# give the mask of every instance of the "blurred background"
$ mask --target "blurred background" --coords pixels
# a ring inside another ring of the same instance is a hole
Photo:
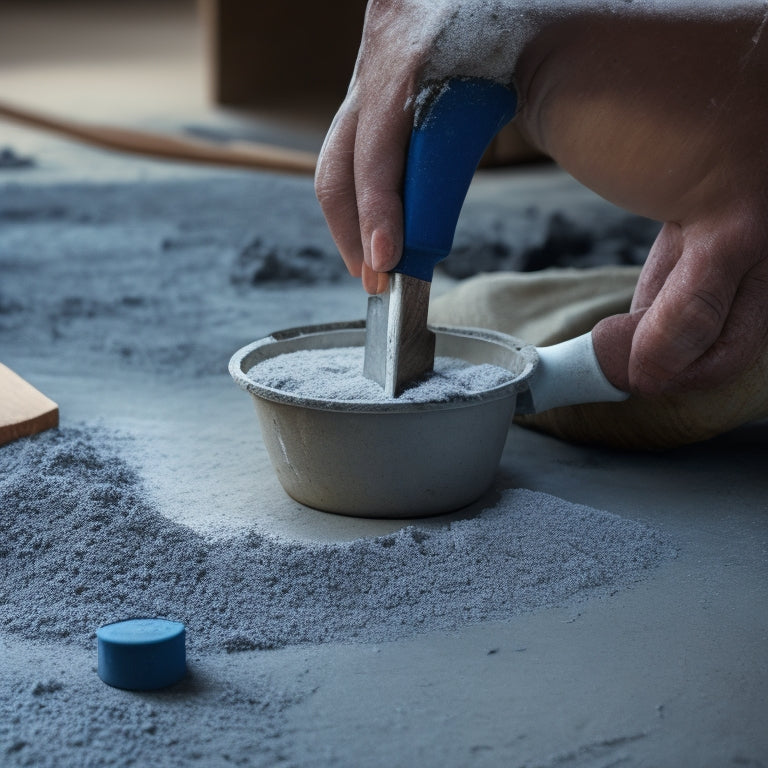
[[[177,133],[215,142],[235,140],[262,141],[317,152],[331,118],[344,96],[354,64],[364,17],[365,0],[335,0],[329,3],[305,0],[288,3],[241,0],[4,0],[0,5],[0,102],[48,113],[52,116]],[[487,159],[497,165],[531,158],[532,154],[511,126],[500,135]]]
[[[218,129],[229,137],[265,139],[317,150],[333,113],[343,97],[354,63],[364,11],[363,0],[336,0],[331,4],[308,2],[293,4],[224,0],[4,0],[0,5],[0,99],[19,106],[84,120],[209,133],[214,140]]]

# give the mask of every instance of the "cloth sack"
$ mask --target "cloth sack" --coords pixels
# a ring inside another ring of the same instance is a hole
[[[433,302],[430,309],[430,322],[435,324],[477,327],[501,331],[538,346],[550,345],[587,332],[603,317],[628,311],[640,268],[610,266],[590,269],[552,268],[538,272],[482,274],[463,281]],[[517,422],[569,441],[628,449],[665,449],[705,440],[751,421],[768,418],[768,351],[768,346],[749,368],[732,381],[717,388],[649,399],[633,396],[621,403],[598,403],[558,408],[532,416],[515,417]]]

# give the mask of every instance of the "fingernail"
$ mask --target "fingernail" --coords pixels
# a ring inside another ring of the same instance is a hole
[[[371,239],[371,265],[374,270],[378,272],[385,272],[395,266],[394,261],[394,245],[391,239],[384,230],[376,229],[373,233]]]
[[[370,269],[367,265],[364,265],[362,271],[362,284],[364,289],[368,294],[373,295],[377,294],[379,282],[378,280],[379,274]]]

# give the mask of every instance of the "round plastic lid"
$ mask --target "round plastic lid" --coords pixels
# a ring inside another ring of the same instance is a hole
[[[170,686],[183,678],[186,672],[185,627],[183,623],[157,618],[136,618],[102,626],[97,630],[98,662],[98,675],[106,683],[114,687],[131,690],[153,690]]]

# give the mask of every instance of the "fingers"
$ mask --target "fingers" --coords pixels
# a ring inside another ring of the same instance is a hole
[[[720,335],[704,354],[693,362],[673,380],[675,387],[681,391],[716,387],[736,378],[751,365],[768,344],[768,264],[764,263],[751,268],[741,279]]]
[[[631,304],[630,312],[635,312],[641,309],[647,309],[653,302],[666,282],[668,276],[678,262],[683,250],[683,243],[682,230],[678,223],[665,223],[658,235],[649,253],[636,287]]]
[[[360,115],[354,155],[354,175],[359,226],[365,264],[377,272],[386,272],[397,264],[402,254],[403,229],[402,186],[405,163],[412,122],[412,111],[404,109],[409,93],[405,83],[380,102],[365,109]]]
[[[740,373],[768,337],[768,263],[762,250],[765,239],[748,227],[739,231],[737,216],[733,221],[690,228],[677,233],[671,229],[656,250],[659,262],[650,266],[633,306],[650,305],[638,324],[633,336],[628,367],[628,378],[631,391],[650,396],[665,392],[717,386]],[[679,244],[683,248],[676,263],[669,269]],[[660,283],[655,298],[651,295]]]
[[[592,335],[596,355],[602,371],[612,385],[625,392],[629,392],[631,388],[629,377],[629,366],[633,339],[637,326],[645,313],[645,309],[633,312],[604,318],[593,328]]]
[[[404,109],[410,93],[408,82],[404,83],[373,103],[364,103],[357,112],[351,97],[342,106],[326,138],[318,163],[315,179],[315,191],[335,242],[351,275],[363,277],[364,286],[369,293],[381,292],[384,281],[370,272],[384,273],[396,266],[402,256],[403,218],[401,190],[408,144],[412,122],[412,111]]]
[[[755,222],[761,219],[758,215],[742,216],[733,213],[718,222],[685,228],[672,224],[665,225],[652,249],[638,284],[630,313],[606,318],[595,326],[593,338],[598,359],[608,379],[619,388],[643,396],[650,396],[716,387],[740,375],[768,345],[768,235]]]
[[[315,192],[333,238],[350,273],[356,277],[361,276],[363,263],[363,250],[360,234],[354,178],[354,154],[358,120],[357,114],[346,101],[335,117],[321,150],[315,176]]]
[[[367,8],[361,45],[348,95],[329,133],[319,159],[315,185],[317,196],[333,237],[351,274],[362,277],[364,286],[371,293],[379,292],[386,281],[372,273],[384,273],[394,268],[401,258],[403,237],[402,183],[412,122],[411,101],[444,16],[443,8],[419,0],[372,0]]]
[[[374,295],[384,292],[387,288],[389,283],[389,277],[387,273],[377,272],[373,270],[364,263],[362,269],[362,283],[364,288],[369,294]]]

